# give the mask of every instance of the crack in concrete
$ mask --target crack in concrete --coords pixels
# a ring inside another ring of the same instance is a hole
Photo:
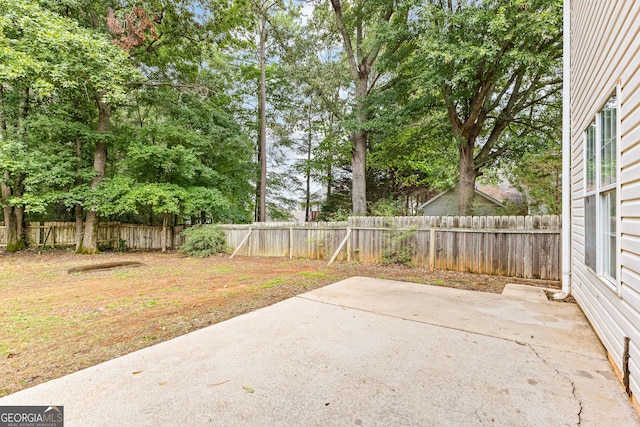
[[[555,371],[558,375],[562,377],[570,383],[572,387],[572,395],[575,400],[579,406],[579,410],[577,414],[578,419],[577,426],[581,426],[582,421],[581,416],[583,409],[583,404],[581,400],[577,397],[576,392],[576,386],[574,382],[571,378],[561,372],[556,368],[550,365],[545,358],[540,355],[531,344],[526,344],[531,350],[546,366]]]

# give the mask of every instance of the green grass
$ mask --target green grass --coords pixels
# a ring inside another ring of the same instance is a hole
[[[106,308],[112,311],[118,311],[132,306],[132,304],[133,300],[129,297],[125,297],[118,301],[107,304]]]
[[[21,346],[37,337],[38,340],[45,342],[49,340],[47,333],[53,330],[67,328],[73,325],[71,321],[60,316],[48,315],[43,315],[39,313],[19,313],[0,322],[0,328],[8,333],[11,338],[10,343],[4,343],[4,347],[3,351],[10,347]]]
[[[221,266],[211,267],[203,270],[203,272],[208,273],[215,273],[226,274],[234,272],[236,269],[234,266],[230,265],[225,265]]]
[[[113,277],[117,279],[126,279],[140,276],[140,272],[132,270],[121,270],[113,273]]]
[[[303,272],[300,272],[299,275],[308,279],[336,279],[337,277],[333,275],[320,271],[307,271]]]
[[[148,301],[143,301],[140,305],[144,308],[150,308],[154,307],[158,305],[158,302],[154,300],[146,300]]]
[[[286,284],[285,280],[281,278],[271,280],[262,285],[259,285],[252,288],[253,289],[267,289]]]
[[[94,311],[89,313],[79,314],[74,315],[74,317],[78,318],[80,320],[85,321],[89,321],[94,319],[100,317],[101,313],[98,311]]]
[[[18,273],[10,272],[4,272],[0,273],[0,280],[9,280],[14,279],[20,276]]]

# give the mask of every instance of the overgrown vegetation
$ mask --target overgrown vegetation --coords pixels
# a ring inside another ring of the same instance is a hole
[[[224,231],[219,227],[208,225],[203,226],[194,226],[183,231],[182,235],[186,237],[186,241],[179,249],[180,253],[199,258],[205,258],[213,254],[223,253],[227,251],[226,239]]]
[[[385,247],[383,251],[383,263],[389,264],[412,265],[411,260],[413,249],[410,244],[411,237],[414,236],[416,232],[414,228],[402,229],[394,223],[393,218],[387,218],[385,221],[385,225],[389,230],[386,237],[385,243]]]

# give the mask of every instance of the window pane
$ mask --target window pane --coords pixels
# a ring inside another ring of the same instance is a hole
[[[585,264],[595,270],[596,268],[596,199],[595,195],[585,197]]]
[[[595,190],[596,178],[596,125],[595,121],[587,128],[586,135],[586,191],[589,192]]]
[[[616,192],[614,191],[603,194],[603,216],[602,220],[603,234],[603,273],[608,276],[615,279],[616,277],[616,265],[617,261],[616,246]]]
[[[600,114],[601,134],[600,140],[601,160],[600,170],[601,172],[601,186],[606,186],[615,183],[616,179],[616,149],[617,127],[617,100],[614,94]]]

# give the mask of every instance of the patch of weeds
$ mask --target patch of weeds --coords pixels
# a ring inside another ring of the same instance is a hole
[[[444,285],[444,281],[440,279],[438,279],[431,281],[431,285],[442,286]]]
[[[163,293],[172,293],[179,292],[181,289],[178,285],[166,288],[165,288],[160,291]]]
[[[144,308],[150,308],[154,307],[158,305],[158,302],[154,300],[146,300],[148,301],[143,301],[140,305]]]
[[[383,257],[382,262],[388,264],[397,264],[411,266],[411,258],[413,253],[413,249],[410,240],[416,233],[414,226],[408,229],[401,229],[394,223],[392,218],[386,218],[384,222],[386,227],[389,229],[385,241],[385,246],[382,253]]]
[[[218,273],[225,274],[233,272],[235,269],[235,267],[230,265],[224,265],[222,266],[217,266],[208,268],[203,270],[204,273]]]
[[[305,272],[300,272],[299,275],[309,279],[320,279],[334,277],[327,274],[323,272],[315,271],[303,271]]]
[[[225,297],[230,297],[236,294],[236,293],[232,291],[228,291],[223,293],[218,294],[218,296]]]
[[[44,272],[37,274],[36,278],[46,279],[55,277],[59,276],[57,272]],[[0,275],[0,279],[2,278]]]
[[[94,319],[100,317],[101,313],[98,311],[92,311],[86,313],[73,315],[75,316],[73,317],[79,318],[78,319],[86,322]]]
[[[11,354],[15,354],[15,350],[14,352],[11,347],[3,343],[0,343],[0,358],[4,359],[8,358]]]
[[[280,278],[272,280],[271,280],[264,284],[253,288],[257,289],[267,289],[282,285],[286,283],[284,279]]]
[[[41,337],[45,337],[47,332],[57,329],[62,329],[68,327],[70,322],[62,317],[50,315],[46,316],[34,314],[20,314],[14,316],[6,321],[0,329],[8,332],[11,337],[19,342],[30,342]]]
[[[10,280],[19,277],[19,275],[18,273],[10,272],[4,272],[0,273],[0,280]]]
[[[297,283],[294,285],[299,286],[305,288],[310,288],[314,286],[315,285],[311,283],[307,283],[303,282],[304,283]]]
[[[106,308],[112,311],[118,311],[132,305],[132,299],[129,297],[125,297],[118,301],[107,304]]]
[[[160,337],[157,335],[153,334],[149,334],[142,337],[144,341],[153,341],[158,339]]]
[[[139,277],[140,273],[135,271],[129,270],[123,270],[121,271],[117,271],[113,273],[113,277],[119,279],[125,279],[135,277]]]

